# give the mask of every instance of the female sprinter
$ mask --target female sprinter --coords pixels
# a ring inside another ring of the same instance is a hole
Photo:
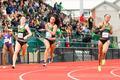
[[[56,38],[55,35],[56,37],[57,25],[59,25],[59,23],[58,16],[56,14],[52,14],[54,15],[51,15],[48,23],[47,22],[45,26],[46,34],[46,38],[44,39],[44,43],[46,48],[44,54],[44,62],[43,66],[46,66],[48,58],[48,54],[50,54],[50,62],[54,61],[53,60],[53,53],[56,46],[55,47],[55,42]]]
[[[101,29],[99,29],[101,36],[98,42],[98,61],[99,59],[98,71],[101,71],[101,66],[105,64],[105,57],[109,47],[110,43],[110,34],[112,34],[113,33],[111,24],[109,22],[111,18],[112,17],[108,14],[105,14],[104,16],[104,20],[101,24],[100,22],[99,28]]]
[[[7,28],[6,26],[3,31],[3,32],[0,33],[0,38],[2,38],[3,36],[4,42],[2,52],[2,64],[4,69],[6,67],[4,66],[6,63],[6,56],[7,52],[9,52],[12,59],[14,52],[14,50],[12,40],[12,34],[13,36],[12,30]]]
[[[27,48],[27,38],[29,38],[32,34],[32,33],[28,25],[27,23],[26,25],[26,19],[23,15],[20,19],[20,25],[18,25],[18,32],[15,46],[15,51],[13,57],[13,63],[12,67],[14,70],[16,61],[17,58],[17,55],[22,47],[22,51],[23,57],[25,55]]]

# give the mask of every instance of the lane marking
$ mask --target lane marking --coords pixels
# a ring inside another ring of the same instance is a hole
[[[84,68],[80,69],[73,70],[67,73],[67,76],[73,80],[81,80],[77,78],[73,76],[72,75],[72,74],[78,71],[91,69],[96,69],[97,71],[97,67],[89,67],[91,68],[87,67],[82,67]],[[109,66],[107,66],[105,67],[103,68],[117,68],[119,67]],[[118,75],[117,74],[117,76],[118,76]]]
[[[22,73],[19,77],[20,80],[24,80],[24,78],[23,77],[29,74],[38,72],[47,70],[54,69],[63,69],[68,67],[58,67],[52,66],[48,66],[48,69],[47,67],[43,69],[39,70],[30,71],[28,72]]]
[[[82,67],[85,69],[81,69],[73,70],[67,73],[67,76],[73,80],[81,80],[77,78],[76,78],[73,76],[71,74],[81,70],[93,69],[97,67],[90,67],[92,68],[85,67],[87,68]]]
[[[120,78],[120,75],[116,74],[115,75],[115,71],[119,71],[120,69],[120,68],[118,69],[114,69],[110,71],[112,72],[110,72],[113,76],[118,77]]]
[[[47,69],[43,69],[41,70],[31,71],[23,73],[19,76],[19,78],[20,80],[24,80],[23,77],[28,74],[37,72],[41,71],[45,71]]]

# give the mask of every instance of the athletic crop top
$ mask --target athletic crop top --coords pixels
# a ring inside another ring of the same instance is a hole
[[[19,41],[26,42],[26,40],[24,40],[24,38],[26,35],[26,28],[25,30],[26,23],[24,26],[20,26],[19,24],[18,29],[18,39]]]
[[[54,38],[55,36],[56,35],[52,35],[50,32],[46,31],[46,38],[50,39],[48,38]],[[52,31],[53,31],[53,28],[48,25],[48,29]]]
[[[110,31],[111,27],[110,29],[110,24],[106,25],[105,24],[105,28],[102,32],[101,30],[101,38],[104,39],[109,39],[110,36],[109,35]]]
[[[4,43],[7,43],[12,44],[12,36],[10,34],[6,33],[3,35],[4,41]]]

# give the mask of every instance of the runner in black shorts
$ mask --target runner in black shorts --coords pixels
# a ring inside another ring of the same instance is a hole
[[[104,17],[104,21],[102,23],[101,22],[99,26],[100,30],[99,28],[100,34],[101,36],[99,41],[98,42],[98,61],[99,59],[98,71],[101,71],[101,66],[105,64],[105,57],[109,47],[110,43],[110,34],[112,34],[113,33],[111,24],[109,23],[111,16],[107,14],[105,14]]]
[[[46,65],[48,58],[49,53],[50,55],[50,62],[54,61],[53,60],[53,53],[56,46],[55,47],[56,34],[57,28],[59,21],[58,23],[59,19],[58,21],[58,16],[55,14],[51,15],[51,16],[48,23],[45,25],[46,34],[46,38],[44,40],[44,44],[46,48],[44,54],[44,62],[43,66],[47,66]]]
[[[28,25],[27,23],[26,25],[26,19],[23,15],[20,19],[20,25],[18,25],[18,34],[17,35],[15,47],[15,51],[13,57],[13,63],[12,67],[14,70],[16,61],[17,58],[17,55],[22,47],[22,51],[23,57],[25,55],[27,48],[27,38],[31,36],[32,34],[32,33]]]

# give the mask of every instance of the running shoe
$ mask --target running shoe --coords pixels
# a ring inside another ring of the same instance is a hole
[[[99,64],[98,69],[99,73],[102,69],[102,68]]]
[[[12,66],[12,69],[15,69],[15,66]]]
[[[43,64],[44,68],[47,64],[45,61]]]

